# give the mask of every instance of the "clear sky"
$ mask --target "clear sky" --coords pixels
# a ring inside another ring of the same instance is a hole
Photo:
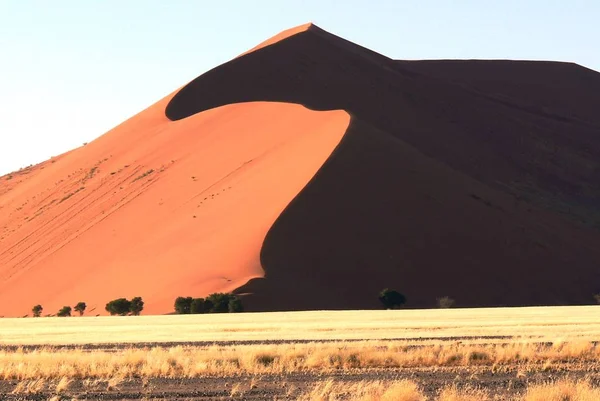
[[[90,141],[200,74],[232,58],[282,30],[311,21],[326,30],[393,58],[402,59],[463,58],[495,58],[572,61],[600,71],[600,1],[518,0],[487,1],[479,0],[300,0],[292,2],[277,0],[230,1],[202,0],[53,0],[0,0],[0,174],[43,160]]]

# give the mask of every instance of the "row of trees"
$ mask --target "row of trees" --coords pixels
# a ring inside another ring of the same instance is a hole
[[[141,297],[135,297],[130,300],[123,298],[119,298],[111,301],[106,304],[105,309],[111,315],[118,315],[122,316],[129,315],[138,316],[142,311],[144,307],[144,302]]]
[[[182,297],[175,298],[174,309],[177,314],[229,313],[243,312],[243,306],[241,300],[235,295],[228,293],[214,293],[204,298]],[[111,301],[106,304],[105,309],[111,315],[121,315],[119,316],[131,315],[138,316],[143,310],[144,306],[144,302],[141,297],[135,297],[130,300],[123,298],[119,298]],[[398,291],[386,288],[380,292],[379,297],[380,301],[386,309],[395,309],[399,308],[406,303],[406,297]],[[71,316],[73,310],[83,316],[87,307],[86,302],[79,302],[72,308],[69,306],[62,307],[56,314],[56,316],[63,317]],[[447,297],[438,298],[438,304],[440,308],[448,308],[454,306],[454,299]],[[41,305],[35,305],[32,309],[33,317],[40,317],[44,309]],[[600,304],[600,294],[597,298]]]
[[[241,301],[236,295],[225,293],[214,293],[204,298],[182,297],[175,298],[174,309],[177,314],[192,314],[215,313],[232,313],[243,312],[243,306]]]
[[[135,297],[130,300],[123,298],[116,299],[111,301],[106,304],[105,310],[112,315],[133,315],[137,316],[143,311],[144,305],[144,300],[140,297]],[[77,312],[79,316],[83,316],[86,310],[87,306],[85,302],[79,302],[74,307],[68,306],[63,306],[55,315],[59,317],[67,317],[72,316],[73,311]],[[33,317],[41,317],[43,310],[43,306],[38,304],[32,308]]]
[[[78,302],[73,308],[70,306],[63,306],[55,315],[61,317],[66,317],[71,316],[72,311],[79,313],[79,316],[83,316],[87,307],[86,302]],[[33,317],[40,317],[43,311],[43,306],[38,304],[33,307],[32,310]]]

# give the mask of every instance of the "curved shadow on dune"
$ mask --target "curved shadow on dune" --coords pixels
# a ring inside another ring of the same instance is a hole
[[[498,192],[425,156],[409,145],[365,123],[354,118],[339,145],[315,176],[282,213],[266,236],[261,253],[261,261],[266,273],[265,278],[252,280],[236,292],[250,294],[245,301],[251,310],[344,309],[378,308],[377,292],[387,287],[400,289],[408,297],[410,307],[434,307],[436,299],[448,295],[457,300],[461,306],[492,306],[586,304],[594,290],[596,270],[594,259],[600,257],[592,241],[572,226],[517,207],[509,196]],[[577,266],[577,275],[561,274],[566,264]],[[575,242],[566,244],[563,234]]]
[[[266,101],[297,103],[314,110],[346,110],[354,117],[343,139],[316,175],[281,214],[265,238],[260,258],[267,278],[252,280],[237,292],[248,293],[247,302],[251,310],[339,308],[377,308],[377,291],[393,286],[405,292],[414,307],[435,305],[435,298],[450,295],[462,306],[586,303],[594,290],[595,261],[599,259],[597,234],[583,231],[560,218],[520,203],[529,190],[536,194],[551,195],[547,208],[554,211],[559,203],[556,194],[567,194],[572,210],[600,199],[600,190],[595,185],[599,171],[579,168],[575,163],[557,167],[549,142],[593,164],[600,159],[600,141],[591,125],[561,119],[561,106],[544,116],[519,106],[513,97],[502,102],[466,85],[458,85],[377,54],[313,28],[233,60],[202,75],[181,89],[168,104],[165,113],[170,120],[180,120],[203,111],[231,103]],[[565,265],[577,265],[577,274],[566,276],[561,273]],[[561,134],[567,129],[571,134],[568,138]]]
[[[168,103],[165,113],[170,120],[179,120],[200,112],[227,104],[254,101],[296,102],[314,110],[344,110],[375,127],[414,146],[422,152],[489,185],[504,189],[568,216],[577,221],[600,225],[600,188],[596,185],[600,177],[600,115],[594,111],[600,106],[600,74],[572,64],[537,62],[516,62],[502,74],[495,73],[506,66],[507,61],[467,62],[439,61],[435,63],[395,61],[311,26],[309,29],[235,59],[203,74],[182,88]],[[525,85],[532,75],[538,77],[534,85]],[[565,163],[557,163],[557,157],[563,158]]]

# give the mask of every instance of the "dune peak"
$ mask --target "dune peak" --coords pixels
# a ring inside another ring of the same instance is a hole
[[[284,30],[272,37],[260,43],[254,47],[237,57],[240,57],[253,52],[262,48],[266,47],[293,36],[309,30],[313,28],[319,28],[311,22],[309,22],[304,24]]]

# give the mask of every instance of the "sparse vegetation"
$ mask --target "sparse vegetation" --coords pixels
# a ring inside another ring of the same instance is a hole
[[[132,182],[135,182],[146,177],[154,172],[154,169],[150,169],[148,170],[142,174],[136,177]]]
[[[406,299],[404,295],[395,290],[388,289],[386,288],[380,292],[379,297],[380,302],[383,304],[386,309],[396,309],[400,307],[406,303]]]
[[[71,315],[72,308],[69,306],[63,306],[57,313],[56,315],[59,317],[70,317]]]
[[[442,297],[437,299],[438,307],[444,309],[450,308],[454,306],[455,302],[455,300],[453,298],[446,296]]]
[[[80,316],[83,316],[87,307],[86,303],[84,302],[78,302],[74,308],[75,311],[79,313]]]
[[[40,317],[43,311],[43,307],[42,306],[38,304],[33,307],[32,310],[33,317]]]

